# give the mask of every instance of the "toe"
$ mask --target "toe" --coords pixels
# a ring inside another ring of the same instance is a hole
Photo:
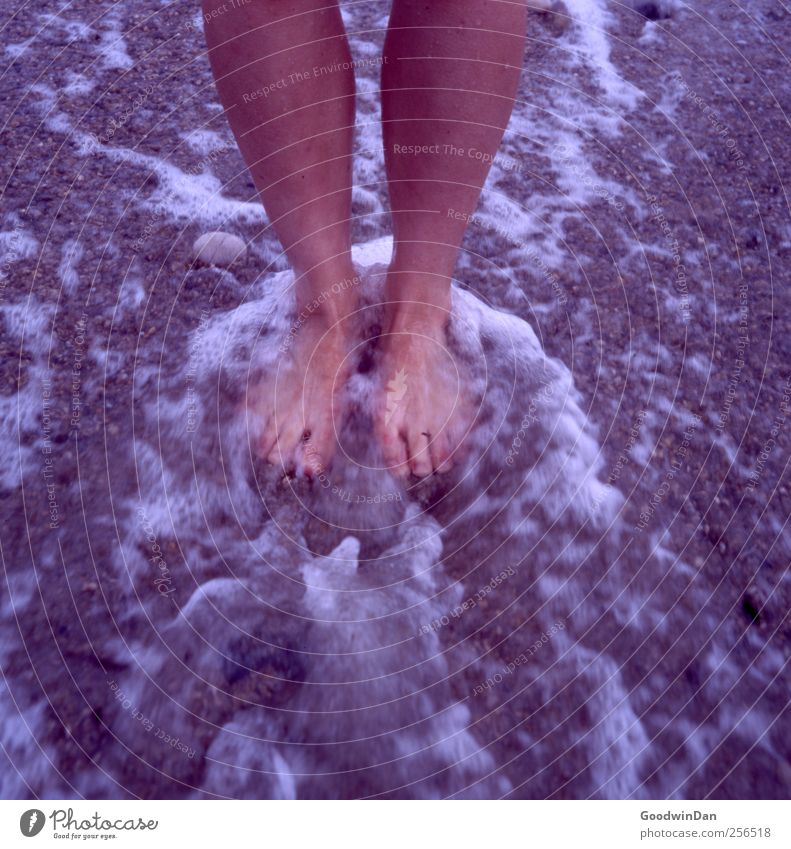
[[[265,424],[260,438],[258,442],[258,447],[257,454],[262,457],[269,458],[270,453],[275,446],[277,438],[277,430],[275,421],[271,416]]]
[[[430,443],[430,451],[432,463],[434,470],[439,473],[444,473],[450,470],[453,464],[451,456],[450,446],[446,432],[443,429]]]
[[[310,435],[308,439],[300,444],[297,448],[297,452],[299,464],[299,471],[309,477],[315,477],[323,473],[327,469],[334,450],[334,436],[331,428],[314,424],[309,430]]]
[[[300,447],[297,452],[298,456],[299,464],[298,472],[303,474],[307,477],[315,477],[321,474],[326,470],[327,464],[327,454],[312,440],[310,440]]]
[[[267,456],[267,462],[274,466],[279,468],[284,471],[288,471],[290,466],[292,465],[286,452],[284,452],[280,443],[277,441]]]
[[[409,438],[409,452],[410,458],[409,465],[412,473],[419,477],[425,477],[431,474],[433,469],[429,446],[430,434],[423,432],[412,432]]]
[[[409,473],[409,469],[407,447],[398,430],[390,426],[380,426],[379,433],[385,463],[388,471],[396,477],[406,477]]]
[[[277,430],[276,441],[267,458],[271,464],[282,467],[287,473],[294,468],[296,459],[295,455],[296,449],[301,442],[303,430],[301,422],[296,417],[280,422]]]

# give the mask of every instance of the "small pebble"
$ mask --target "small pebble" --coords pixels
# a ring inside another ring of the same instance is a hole
[[[195,242],[193,248],[196,261],[208,265],[228,267],[238,260],[243,260],[246,254],[246,245],[241,238],[233,234],[219,231],[202,234]]]

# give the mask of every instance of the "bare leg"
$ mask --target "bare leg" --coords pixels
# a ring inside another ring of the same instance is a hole
[[[385,45],[382,78],[383,133],[396,248],[386,283],[387,313],[384,331],[384,386],[378,425],[387,461],[397,472],[424,475],[448,468],[464,409],[460,378],[446,346],[445,331],[450,303],[450,283],[468,216],[472,213],[511,112],[521,70],[526,28],[525,0],[394,0]]]
[[[263,387],[257,404],[268,421],[259,451],[273,463],[315,472],[329,461],[334,445],[332,409],[336,390],[345,382],[347,343],[346,318],[353,308],[356,285],[350,250],[351,160],[354,117],[354,72],[349,63],[351,59],[337,0],[259,0],[233,8],[213,0],[203,0],[206,40],[218,90],[230,124],[272,224],[295,272],[298,319],[275,383]],[[331,70],[316,73],[313,68]]]

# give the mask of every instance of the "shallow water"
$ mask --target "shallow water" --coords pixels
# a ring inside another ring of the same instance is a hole
[[[275,368],[279,342],[292,320],[288,272],[268,280],[259,300],[209,321],[196,332],[187,366],[149,394],[144,413],[151,436],[134,444],[142,498],[114,506],[125,518],[115,565],[120,575],[129,575],[138,598],[150,597],[153,568],[148,553],[155,540],[176,539],[180,558],[169,565],[159,593],[187,599],[159,625],[164,600],[156,596],[143,606],[152,618],[152,644],[134,648],[135,666],[115,679],[126,697],[112,728],[131,749],[148,731],[129,724],[127,710],[139,709],[156,727],[176,729],[196,754],[175,753],[160,766],[209,793],[238,795],[310,796],[404,794],[418,796],[487,796],[507,794],[513,787],[474,732],[469,702],[493,690],[502,676],[469,635],[517,604],[521,643],[541,645],[517,670],[528,674],[510,699],[545,690],[547,671],[561,665],[564,684],[577,630],[599,618],[583,612],[594,575],[592,549],[613,520],[619,498],[596,478],[601,462],[566,369],[545,357],[529,324],[487,308],[471,295],[456,291],[452,334],[470,394],[482,396],[465,463],[448,478],[404,489],[385,471],[370,438],[376,355],[361,345],[375,333],[380,316],[375,304],[391,244],[386,239],[358,253],[372,307],[362,311],[360,361],[368,369],[352,379],[350,414],[332,470],[312,483],[292,483],[250,460],[257,421],[247,415],[243,387]],[[644,734],[606,722],[592,729],[588,760],[600,757],[605,775],[628,764]],[[570,683],[589,709],[592,692],[618,688],[595,662],[576,668]],[[546,735],[557,736],[554,720],[531,724],[529,735],[546,758]],[[191,395],[196,426],[191,434],[183,393],[190,367],[199,375]],[[211,556],[200,555],[211,539]]]
[[[348,414],[340,434],[341,450],[327,475],[313,483],[283,479],[251,452],[260,424],[247,405],[248,393],[276,368],[280,341],[294,320],[289,276],[219,113],[193,12],[158,10],[191,51],[163,65],[184,77],[178,110],[168,111],[168,91],[136,76],[145,36],[131,37],[129,7],[95,17],[79,4],[30,18],[29,33],[6,46],[6,60],[34,64],[67,38],[66,63],[32,76],[21,112],[31,115],[71,188],[52,222],[9,209],[0,233],[3,268],[29,271],[45,288],[3,287],[4,344],[19,370],[0,396],[4,585],[2,600],[1,796],[440,797],[686,797],[787,794],[787,651],[777,639],[731,614],[748,586],[768,603],[781,586],[752,567],[751,541],[719,573],[693,543],[700,530],[678,525],[684,504],[702,497],[702,514],[716,513],[714,498],[698,481],[700,457],[723,456],[744,489],[751,476],[783,459],[746,453],[736,424],[747,401],[711,390],[715,334],[739,325],[740,310],[719,307],[717,275],[698,274],[686,288],[674,267],[702,268],[706,251],[665,206],[656,209],[652,187],[671,173],[667,127],[678,118],[685,87],[668,73],[660,100],[627,78],[613,57],[620,40],[615,12],[597,0],[571,0],[571,23],[559,34],[535,28],[518,104],[465,243],[454,294],[451,342],[477,413],[462,462],[447,478],[404,485],[387,475],[370,432],[381,275],[389,256],[375,64],[360,71],[355,176],[356,260],[365,277]],[[194,270],[183,261],[195,234],[215,227],[243,233],[252,259],[234,272]],[[368,2],[343,5],[355,56],[375,57],[382,41],[385,8]],[[771,557],[787,555],[787,514],[775,510],[759,527]],[[626,170],[614,150],[632,137],[638,113],[652,113],[660,128],[631,151]],[[661,29],[645,23],[639,50],[670,43]],[[104,108],[105,91],[119,85],[139,98]],[[615,278],[625,293],[621,304],[603,290]],[[79,49],[93,58],[81,66],[67,51]],[[129,108],[124,128],[108,122]]]

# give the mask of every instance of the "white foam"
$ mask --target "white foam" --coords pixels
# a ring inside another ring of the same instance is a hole
[[[179,134],[184,141],[189,149],[199,153],[209,153],[212,151],[225,148],[232,143],[227,136],[216,131],[205,128],[196,128]]]
[[[130,267],[121,284],[116,305],[118,316],[123,317],[130,314],[137,314],[146,297],[142,276],[139,266],[136,264]]]
[[[6,331],[9,335],[36,353],[42,355],[48,350],[51,338],[54,318],[54,309],[52,305],[39,302],[34,296],[30,295],[24,299],[0,305],[0,313],[4,319]]]
[[[81,96],[89,93],[95,88],[96,82],[83,74],[69,70],[66,73],[66,82],[63,88],[63,92],[68,96]]]
[[[74,296],[80,280],[77,268],[83,256],[84,252],[82,244],[76,239],[68,239],[63,244],[61,248],[61,260],[58,269],[58,275],[65,295],[69,297]]]
[[[42,31],[48,28],[58,29],[72,41],[83,40],[89,38],[93,31],[90,26],[81,21],[68,19],[57,13],[44,13],[37,16]]]
[[[100,39],[97,49],[100,59],[100,63],[103,68],[109,70],[127,70],[133,67],[134,63],[128,52],[127,44],[122,32],[121,11],[118,7],[104,15],[101,22],[102,28]]]
[[[4,223],[4,229],[0,231],[0,268],[3,274],[7,274],[9,267],[15,263],[35,257],[39,249],[39,242],[33,235],[31,230],[24,226],[20,218],[14,214],[7,217]]]
[[[60,777],[55,766],[58,758],[52,746],[41,744],[48,725],[47,707],[44,702],[40,702],[25,710],[11,696],[4,678],[0,678],[0,710],[4,719],[0,726],[0,763],[5,762],[0,770],[0,799],[28,799],[31,792],[45,796],[52,794],[68,798],[71,789]]]
[[[3,52],[10,58],[15,60],[23,56],[26,52],[35,42],[35,37],[31,37],[22,41],[6,45]]]
[[[644,47],[651,47],[663,44],[663,38],[664,32],[663,28],[654,21],[648,21],[645,22],[642,32],[637,43]]]
[[[593,71],[595,79],[613,113],[611,120],[605,120],[600,113],[597,117],[601,129],[616,131],[620,120],[615,113],[622,114],[636,108],[645,95],[621,74],[611,60],[611,51],[608,29],[613,23],[613,17],[606,9],[606,4],[600,0],[566,0],[567,5],[573,16],[576,40],[573,47],[578,65],[585,71]]]
[[[261,205],[257,203],[237,201],[223,196],[221,181],[205,170],[198,174],[188,173],[156,156],[133,149],[104,144],[89,134],[75,128],[67,113],[57,109],[57,96],[52,88],[44,84],[36,84],[30,90],[40,96],[39,108],[44,118],[45,126],[53,132],[66,135],[76,143],[79,155],[86,157],[100,155],[119,165],[131,165],[158,176],[158,185],[149,198],[143,198],[136,192],[122,192],[135,204],[146,210],[158,210],[161,215],[181,224],[192,223],[207,227],[214,226],[219,228],[233,221],[259,225],[266,220]]]
[[[591,732],[594,756],[591,762],[593,777],[591,798],[622,799],[628,797],[649,798],[650,794],[643,787],[642,767],[650,751],[651,742],[640,720],[632,707],[618,667],[612,658],[600,653],[595,655],[578,645],[577,654],[579,661],[586,663],[585,674],[591,681],[592,689],[591,697],[585,706],[596,720]]]

